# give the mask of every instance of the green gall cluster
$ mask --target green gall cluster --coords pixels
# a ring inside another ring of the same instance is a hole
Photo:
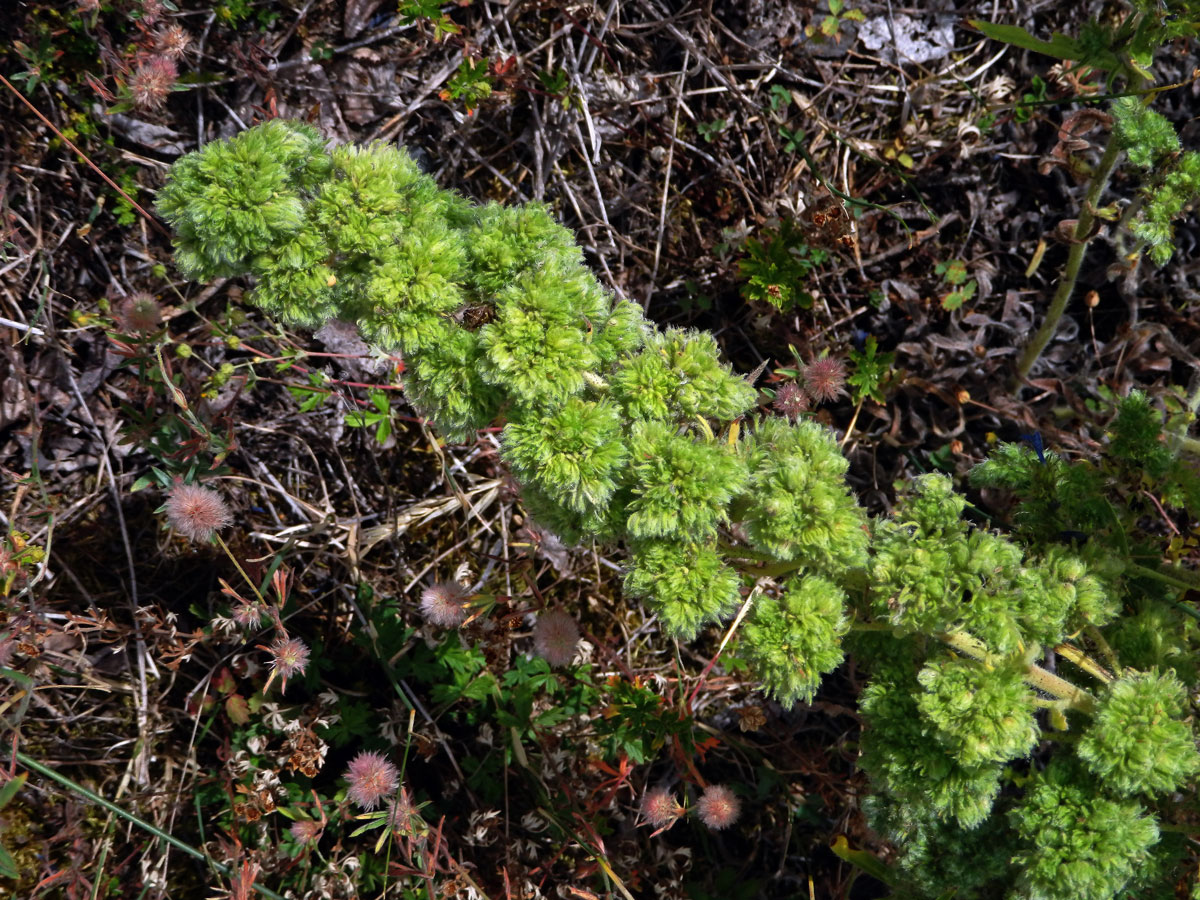
[[[926,900],[931,897],[988,897],[994,892],[988,889],[1010,881],[1011,835],[1006,832],[1003,816],[991,816],[975,829],[962,829],[955,822],[941,820],[924,808],[901,803],[886,795],[873,795],[865,798],[863,806],[873,829],[891,843],[905,849],[897,862],[897,869],[906,882],[891,895],[891,900]]]
[[[689,420],[697,417],[733,420],[755,406],[757,392],[746,380],[735,375],[720,360],[717,344],[710,334],[676,329],[668,329],[650,336],[643,350],[621,362],[611,379],[612,395],[623,405],[629,419]]]
[[[1076,763],[1057,759],[1039,774],[1021,801],[1009,814],[1009,819],[1025,845],[1013,856],[1022,896],[1035,900],[1094,900],[1113,896],[1135,878],[1160,835],[1157,825],[1138,803],[1110,799],[1097,792],[1095,782],[1081,773]]]
[[[1148,108],[1139,97],[1118,98],[1111,106],[1114,134],[1133,165],[1145,171],[1152,171],[1166,158],[1179,151],[1180,141],[1173,125],[1162,115]]]
[[[631,597],[648,599],[651,610],[658,614],[669,634],[685,640],[695,637],[702,626],[731,614],[740,602],[741,576],[727,564],[714,545],[691,542],[657,541],[633,542],[624,582],[625,591]]]
[[[787,707],[799,701],[810,702],[822,676],[836,668],[845,656],[840,642],[849,627],[845,609],[846,597],[843,589],[826,579],[815,575],[792,579],[782,585],[781,596],[762,596],[757,599],[743,628],[744,647],[742,654],[751,664],[768,694]]]
[[[961,828],[974,829],[988,818],[1000,788],[1001,766],[993,764],[964,765],[940,742],[932,737],[933,725],[922,712],[919,698],[923,689],[915,673],[890,669],[876,674],[860,697],[860,710],[868,722],[862,736],[860,764],[877,786],[885,788],[895,799],[933,818],[953,821]]]
[[[780,419],[768,419],[760,424],[749,450],[750,478],[745,493],[742,521],[752,545],[778,559],[799,562],[812,569],[839,574],[866,564],[868,538],[865,515],[847,489],[844,478],[847,464],[829,430],[805,419],[792,424]]]
[[[622,421],[615,407],[606,400],[592,401],[574,397],[546,416],[533,416],[512,422],[504,430],[503,457],[512,471],[523,483],[536,485],[572,511],[584,513],[601,508],[608,504],[617,487],[617,479],[629,453],[622,436]]]
[[[648,420],[634,422],[629,441],[634,498],[629,505],[628,530],[634,539],[665,538],[683,540],[708,540],[716,537],[718,526],[726,521],[728,507],[747,479],[746,464],[729,445],[703,436],[696,437],[665,422]]]
[[[1140,672],[1121,678],[1108,685],[1099,702],[1099,708],[1079,742],[1077,754],[1108,790],[1120,795],[1166,792],[1176,790],[1200,772],[1200,758],[1190,726],[1181,720],[1187,704],[1184,686],[1173,677],[1155,672]]]
[[[1014,664],[1003,667],[982,666],[960,657],[944,657],[928,661],[916,678],[924,690],[917,698],[917,707],[925,721],[932,725],[932,734],[958,762],[967,767],[1005,761],[1027,755],[1040,734],[1033,715],[1033,691],[1024,683],[1022,668]]]

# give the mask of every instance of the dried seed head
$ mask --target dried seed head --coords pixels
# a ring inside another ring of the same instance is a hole
[[[158,53],[170,60],[180,59],[187,50],[191,39],[187,30],[178,24],[172,23],[160,29],[155,35],[155,45]]]
[[[534,630],[534,643],[537,653],[553,666],[560,667],[569,665],[574,658],[580,635],[578,625],[568,614],[559,610],[547,610],[539,614]]]
[[[388,825],[391,830],[402,835],[414,836],[420,821],[418,808],[413,802],[407,787],[401,786],[398,797],[392,801],[389,810]]]
[[[466,589],[456,582],[448,581],[433,584],[422,590],[420,604],[423,615],[433,624],[445,627],[456,627],[466,619],[467,613],[464,603],[468,593]]]
[[[285,684],[287,679],[294,675],[303,673],[308,663],[310,652],[304,642],[297,638],[281,638],[276,639],[269,647],[269,651],[272,655],[271,666],[279,675]]]
[[[117,308],[117,322],[122,331],[129,333],[138,332],[148,332],[156,330],[162,324],[162,313],[158,302],[147,292],[135,292],[123,300]]]
[[[823,357],[812,362],[806,366],[804,372],[805,388],[814,402],[827,402],[845,395],[844,383],[846,376],[845,365],[841,360],[831,357]]]
[[[178,78],[178,71],[174,61],[162,55],[152,55],[139,62],[135,71],[128,84],[130,94],[135,105],[144,110],[152,110],[161,108],[176,82]]]
[[[777,389],[773,406],[776,411],[794,421],[804,412],[808,409],[809,405],[808,397],[800,387],[794,382],[787,382]]]
[[[141,20],[147,24],[152,24],[163,14],[163,5],[162,0],[142,0],[141,7]]]
[[[684,810],[671,793],[664,789],[656,789],[647,792],[643,800],[641,808],[641,814],[644,821],[657,829],[669,827],[683,815]]]
[[[716,830],[724,829],[736,821],[740,813],[740,801],[730,789],[723,785],[710,785],[695,804],[696,814],[707,827]]]
[[[232,617],[242,628],[255,628],[261,625],[262,620],[266,613],[266,607],[256,600],[247,600],[241,599],[233,608],[231,612]]]
[[[185,537],[197,541],[208,541],[216,531],[228,526],[232,520],[231,514],[223,499],[213,490],[196,485],[179,482],[171,489],[166,505],[166,513],[169,525]]]
[[[349,798],[365,810],[373,810],[383,798],[388,797],[395,793],[399,780],[398,771],[381,753],[365,751],[359,753],[350,763],[345,776],[350,785],[348,792]]]
[[[290,831],[294,839],[301,844],[313,842],[317,841],[323,833],[323,826],[317,820],[300,819],[293,822],[290,827]]]

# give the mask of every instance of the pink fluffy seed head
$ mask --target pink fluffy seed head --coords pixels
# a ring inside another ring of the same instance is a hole
[[[722,785],[711,785],[704,792],[695,805],[696,814],[707,827],[714,830],[721,830],[733,824],[739,816],[741,809],[740,801],[730,789]]]
[[[179,482],[170,491],[166,505],[167,522],[179,533],[192,541],[207,541],[218,531],[228,526],[233,521],[228,507],[218,493],[208,488]]]
[[[548,661],[550,665],[557,667],[568,666],[574,658],[580,635],[578,626],[572,617],[559,610],[548,610],[539,614],[534,630],[534,644],[537,653]]]
[[[300,844],[314,842],[322,835],[323,828],[319,821],[305,819],[301,819],[293,822],[290,828],[291,836]]]
[[[777,389],[773,405],[774,409],[782,415],[793,421],[809,408],[808,397],[800,387],[793,382],[787,382]]]
[[[260,625],[266,612],[264,605],[255,600],[254,601],[240,600],[232,609],[231,614],[233,619],[241,626],[245,628],[255,628]]]
[[[175,62],[162,55],[154,55],[148,57],[139,63],[128,85],[133,102],[139,108],[145,110],[153,110],[161,108],[178,79],[178,72]]]
[[[142,0],[141,7],[141,20],[147,24],[153,24],[162,15],[164,8],[162,0]]]
[[[464,605],[468,590],[455,582],[448,581],[432,584],[422,590],[420,604],[424,617],[433,624],[445,627],[456,627],[464,622],[468,615]]]
[[[845,364],[840,360],[829,356],[814,360],[806,366],[804,372],[805,388],[814,402],[827,402],[845,395],[844,383],[846,376]]]
[[[310,652],[308,647],[298,638],[278,638],[271,645],[269,650],[272,655],[271,666],[285,681],[294,675],[302,674],[307,666]]]
[[[191,39],[188,31],[178,24],[170,24],[159,30],[155,35],[156,48],[161,55],[173,60],[182,57],[187,50]]]
[[[123,331],[129,333],[144,333],[156,330],[162,324],[162,314],[160,306],[150,294],[143,292],[135,292],[120,303],[117,310],[117,322]]]
[[[362,751],[350,762],[345,776],[350,785],[348,795],[351,800],[364,809],[372,810],[384,799],[394,794],[399,784],[399,776],[396,767],[381,754],[373,751]]]
[[[641,814],[644,821],[656,828],[663,828],[671,825],[685,812],[672,794],[663,788],[648,791],[643,800],[641,808]]]

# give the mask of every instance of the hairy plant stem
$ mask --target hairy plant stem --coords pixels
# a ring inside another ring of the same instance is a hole
[[[1093,713],[1097,704],[1091,694],[1060,677],[1036,665],[1028,664],[1025,669],[1023,677],[1026,682],[1037,689],[1065,701],[1070,708],[1086,714]],[[936,636],[944,643],[967,656],[989,664],[997,664],[1001,660],[990,652],[984,644],[965,632],[946,632]]]
[[[1101,682],[1107,684],[1113,680],[1113,675],[1107,671],[1097,662],[1077,648],[1064,642],[1057,645],[1053,650]]]
[[[1200,591],[1200,576],[1195,573],[1176,564],[1172,564],[1167,571],[1157,568],[1130,562],[1126,567],[1126,571],[1184,590]]]
[[[1083,689],[1037,665],[1030,663],[1025,668],[1023,679],[1030,685],[1054,697],[1068,708],[1087,714],[1094,713],[1096,703],[1095,698]],[[934,636],[948,646],[971,658],[989,665],[1000,665],[1004,660],[992,652],[979,640],[964,632],[942,632]],[[899,636],[898,630],[888,623],[874,622],[853,622],[849,628],[855,631],[893,632]]]
[[[219,534],[214,534],[216,541],[233,564],[246,583],[251,589],[258,601],[265,606],[270,606],[261,592],[257,584],[251,580],[236,557]]]
[[[1120,154],[1121,148],[1116,136],[1110,133],[1104,153],[1092,176],[1078,219],[1068,257],[1055,294],[1041,326],[1022,352],[1011,387],[1014,391],[1019,388],[1055,333],[1073,292],[1088,247],[1093,236],[1092,231],[1096,217],[1094,211],[1097,207]]]
[[[1176,435],[1172,436],[1171,441],[1176,450],[1184,451],[1194,455],[1200,456],[1200,440],[1184,435]],[[1189,405],[1191,401],[1189,398]]]

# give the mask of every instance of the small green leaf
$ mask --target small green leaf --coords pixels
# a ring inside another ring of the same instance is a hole
[[[25,783],[28,777],[28,773],[23,773],[13,777],[6,782],[0,789],[0,809],[3,809],[21,789]]]
[[[967,278],[967,271],[965,262],[961,260],[955,259],[939,265],[937,274],[941,274],[946,282],[953,286],[958,286],[964,283]]]
[[[350,837],[356,837],[368,831],[378,829],[386,824],[386,814],[378,818],[376,818],[352,832]]]
[[[18,879],[21,873],[17,870],[15,862],[12,857],[4,846],[0,843],[0,877],[8,879]]]
[[[1013,25],[986,22],[973,19],[968,22],[988,38],[1063,60],[1081,60],[1084,55],[1079,43],[1075,40],[1059,32],[1054,33],[1049,42],[1035,37],[1022,27]]]
[[[386,443],[392,432],[392,426],[390,418],[383,418],[380,422],[377,428],[375,436],[376,441],[381,445]]]
[[[890,886],[896,886],[896,879],[894,874],[888,866],[867,850],[856,850],[851,848],[845,835],[839,835],[831,845],[831,849],[838,857],[860,869],[867,874]]]
[[[140,491],[156,483],[156,479],[151,475],[144,475],[136,479],[130,489],[131,493]]]

